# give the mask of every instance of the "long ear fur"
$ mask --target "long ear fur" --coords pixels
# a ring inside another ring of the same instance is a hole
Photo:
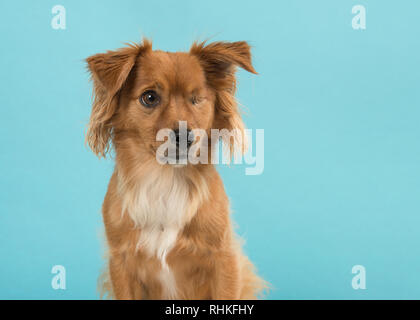
[[[252,65],[250,47],[244,40],[239,42],[215,42],[207,45],[203,42],[199,43],[195,42],[190,49],[190,53],[198,57],[205,71],[209,85],[214,88],[216,95],[216,111],[213,127],[220,130],[226,129],[230,131],[234,130],[236,133],[234,136],[234,141],[231,141],[229,136],[222,138],[224,143],[230,147],[230,151],[232,156],[235,144],[238,144],[244,153],[246,145],[245,127],[235,99],[236,83],[235,71],[237,66],[242,68],[251,73],[257,74]]]
[[[86,59],[93,82],[93,93],[94,97],[91,115],[86,136],[86,141],[94,153],[100,157],[105,157],[112,137],[112,118],[116,111],[118,104],[118,95],[127,78],[135,64],[137,57],[146,50],[150,50],[152,45],[148,40],[144,40],[142,44],[138,45],[133,45],[113,51],[94,55]]]

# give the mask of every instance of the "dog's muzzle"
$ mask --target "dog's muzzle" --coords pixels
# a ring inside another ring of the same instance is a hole
[[[184,130],[180,130],[176,129],[177,130],[173,130],[174,135],[172,137],[171,135],[171,140],[176,146],[178,150],[183,148],[184,147],[188,149],[190,148],[194,141],[194,135],[191,129]]]

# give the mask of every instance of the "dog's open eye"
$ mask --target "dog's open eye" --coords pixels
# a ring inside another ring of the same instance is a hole
[[[154,107],[158,105],[160,101],[160,96],[153,90],[147,90],[141,95],[140,99],[139,99],[142,105],[148,108]]]

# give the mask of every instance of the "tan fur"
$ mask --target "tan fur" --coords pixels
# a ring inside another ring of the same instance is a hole
[[[202,128],[209,132],[212,128],[244,131],[244,127],[234,96],[236,87],[235,67],[239,66],[253,73],[249,44],[244,42],[224,43],[194,43],[189,53],[153,51],[150,42],[146,40],[141,44],[89,57],[87,60],[94,84],[94,99],[87,137],[88,144],[98,156],[105,156],[111,144],[114,148],[116,164],[114,173],[111,178],[102,209],[109,252],[109,266],[100,279],[102,289],[112,298],[121,299],[255,299],[264,287],[264,281],[255,275],[254,267],[243,253],[233,232],[229,212],[229,202],[219,175],[212,164],[191,164],[181,167],[160,164],[155,160],[156,150],[161,142],[156,141],[156,133],[163,128],[174,128],[179,121],[186,121],[191,128]],[[140,94],[151,88],[159,92],[161,99],[160,105],[154,109],[145,108],[139,102]],[[196,106],[190,103],[192,97],[200,99]],[[209,141],[209,151],[217,141]]]

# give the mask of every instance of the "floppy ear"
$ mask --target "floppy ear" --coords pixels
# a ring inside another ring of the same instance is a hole
[[[240,41],[238,42],[216,42],[208,44],[207,46],[205,42],[198,43],[194,42],[190,50],[190,53],[198,57],[207,73],[208,79],[211,82],[215,85],[219,84],[223,85],[217,81],[230,74],[234,73],[235,69],[234,67],[238,66],[251,73],[257,74],[252,65],[250,47],[248,43],[244,41]]]
[[[94,55],[86,59],[93,82],[93,91],[94,99],[90,119],[86,136],[86,141],[94,153],[100,157],[105,156],[109,148],[110,139],[112,138],[112,119],[117,109],[119,93],[135,64],[137,58],[143,51],[151,49],[151,43],[145,39],[141,45],[133,45],[113,51]]]
[[[206,42],[194,43],[190,49],[190,53],[198,58],[206,74],[208,84],[214,89],[216,94],[215,117],[213,127],[220,130],[226,129],[230,131],[235,130],[234,141],[230,141],[230,137],[226,139],[222,137],[224,143],[228,144],[232,153],[234,147],[234,143],[239,143],[243,152],[246,147],[245,127],[234,96],[236,89],[236,79],[235,75],[236,67],[240,67],[249,72],[257,74],[252,65],[250,47],[244,40],[239,42],[216,42],[206,45]]]

